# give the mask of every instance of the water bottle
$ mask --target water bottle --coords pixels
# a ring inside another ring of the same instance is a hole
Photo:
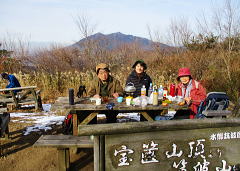
[[[161,84],[158,90],[158,99],[162,99],[163,97],[163,86]]]
[[[157,89],[154,89],[153,94],[153,105],[156,106],[158,105],[158,93]]]
[[[152,84],[151,82],[148,90],[148,96],[149,98],[153,90],[152,85]]]
[[[144,84],[141,89],[141,96],[146,96],[146,88]]]

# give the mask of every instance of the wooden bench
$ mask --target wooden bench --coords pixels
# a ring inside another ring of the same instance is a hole
[[[0,103],[5,105],[11,112],[11,110],[20,108],[23,104],[24,105],[34,104],[36,110],[42,110],[42,105],[40,93],[41,92],[40,90],[36,90],[37,86],[30,86],[26,87],[22,87],[10,88],[0,89],[0,92],[10,92],[7,94],[0,94]],[[21,90],[19,92],[15,93],[13,92],[17,90]]]
[[[93,148],[93,142],[90,138],[90,136],[84,136],[78,137],[80,136],[64,135],[42,135],[35,143],[33,146],[36,147],[48,147],[57,148],[58,152],[58,162],[59,170],[62,171],[68,170],[70,165],[70,157],[69,148]]]
[[[232,114],[232,112],[227,110],[208,110],[201,112],[207,117],[225,117]]]

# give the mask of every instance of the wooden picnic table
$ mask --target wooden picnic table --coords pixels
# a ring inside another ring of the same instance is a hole
[[[22,105],[33,104],[34,102],[35,106],[35,109],[38,110],[42,108],[40,93],[40,90],[37,90],[37,86],[27,86],[29,87],[24,87],[8,88],[0,89],[0,102],[3,104],[9,104],[14,105],[15,108],[17,108],[21,106]],[[19,91],[15,93],[16,90],[18,90]],[[3,92],[7,92],[7,94],[6,94]]]
[[[90,98],[85,98],[75,99],[75,101],[74,105],[69,105],[68,98],[69,97],[61,97],[57,102],[54,107],[62,105],[61,106],[61,107],[67,109],[69,113],[73,114],[73,135],[78,135],[78,125],[85,125],[90,123],[97,115],[97,114],[116,113],[131,113],[135,112],[138,113],[148,121],[152,121],[155,119],[153,118],[152,118],[150,113],[153,112],[161,114],[162,111],[170,110],[174,111],[181,110],[188,110],[188,106],[187,105],[181,106],[175,103],[170,104],[167,106],[162,106],[161,104],[156,106],[150,105],[145,106],[147,107],[135,106],[127,106],[125,102],[119,103],[114,99],[109,99],[109,101],[100,105],[95,105],[95,101],[93,102],[90,101]],[[114,103],[115,105],[112,110],[108,110],[106,107],[107,102],[108,103]],[[78,119],[81,118],[81,120]]]

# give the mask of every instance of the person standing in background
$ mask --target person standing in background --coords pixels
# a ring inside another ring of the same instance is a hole
[[[1,77],[6,80],[8,80],[9,83],[8,84],[6,87],[7,88],[12,88],[21,87],[21,86],[17,78],[13,75],[12,75],[5,73],[1,73]],[[14,93],[16,93],[20,91],[21,90],[15,90]],[[9,92],[5,92],[5,94],[7,93]]]

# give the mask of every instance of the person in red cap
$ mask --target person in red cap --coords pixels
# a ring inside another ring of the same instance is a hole
[[[183,96],[184,99],[187,104],[189,105],[190,109],[190,117],[188,118],[192,119],[194,118],[197,112],[199,106],[202,100],[203,101],[206,97],[206,91],[205,89],[200,83],[193,79],[189,68],[180,68],[178,74],[177,80],[180,81],[176,89],[176,95],[179,96]],[[184,112],[179,112],[182,113]]]

